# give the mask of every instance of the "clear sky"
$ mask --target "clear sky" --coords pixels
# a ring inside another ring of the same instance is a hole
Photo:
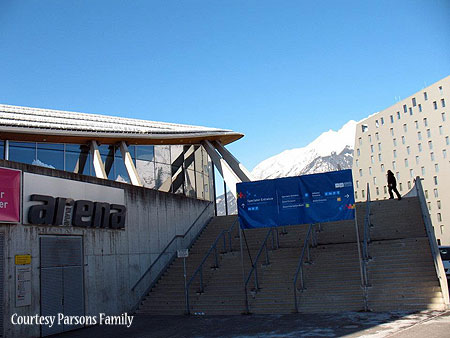
[[[403,98],[450,74],[450,0],[396,1],[342,1],[226,0],[144,1],[0,0],[0,103],[87,112],[232,129],[247,135],[229,148],[250,170],[261,160],[287,149],[305,146],[322,132],[331,128],[337,130],[350,119],[358,120],[395,103],[395,96]]]

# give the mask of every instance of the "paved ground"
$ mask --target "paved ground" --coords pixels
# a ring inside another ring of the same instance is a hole
[[[259,337],[263,338],[276,337],[358,337],[377,338],[388,337],[405,338],[424,337],[428,338],[439,337],[450,337],[450,312],[429,311],[417,313],[396,312],[382,313],[360,313],[352,312],[336,314],[328,314],[312,315],[306,314],[272,315],[226,316],[135,316],[131,327],[127,329],[123,326],[98,326],[76,330],[57,336],[67,338],[74,337],[93,337],[97,338],[108,337],[155,337],[159,338],[172,337],[225,337],[242,338]]]

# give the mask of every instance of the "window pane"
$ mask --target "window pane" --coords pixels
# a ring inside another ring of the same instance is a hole
[[[78,145],[66,144],[65,159],[65,170],[68,171],[85,175],[91,175],[92,170],[91,169],[92,162],[91,157],[90,150],[89,146],[85,145]]]
[[[137,159],[136,162],[136,168],[139,176],[144,187],[150,188],[154,189],[156,184],[155,177],[155,163],[152,161],[141,160]]]
[[[32,164],[35,162],[36,150],[35,151],[36,143],[26,142],[17,142],[9,141],[9,160],[23,163]]]
[[[155,183],[155,188],[162,191],[169,192],[171,188],[172,183],[171,180],[172,175],[171,174],[171,167],[169,164],[155,163],[155,172],[156,176]]]
[[[123,160],[121,152],[119,147],[116,146],[115,156],[114,161],[114,175],[113,179],[116,181],[121,182],[130,183],[130,179]]]
[[[40,166],[47,167],[55,169],[64,170],[64,144],[37,143],[37,159],[35,164]]]
[[[195,190],[195,172],[192,170],[188,170],[185,170],[186,179],[185,180],[185,192],[186,196],[191,197],[196,197]]]
[[[170,146],[166,145],[162,145],[160,146],[154,146],[155,162],[167,164],[170,164]]]
[[[4,159],[4,141],[0,140],[0,159]]]
[[[154,161],[154,151],[155,153],[154,146],[152,145],[138,145],[140,146],[136,146],[136,158],[137,160],[148,161]]]

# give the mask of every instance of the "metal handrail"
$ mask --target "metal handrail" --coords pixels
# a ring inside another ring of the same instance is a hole
[[[423,219],[428,238],[437,276],[440,284],[442,294],[447,310],[450,306],[450,300],[448,284],[445,271],[440,254],[439,248],[436,239],[434,230],[426,202],[426,200],[421,182],[422,178],[421,179],[418,175],[415,180],[415,185]]]
[[[294,297],[295,311],[298,312],[297,286],[297,280],[300,273],[301,280],[300,278],[301,284],[301,290],[305,290],[304,284],[303,263],[306,252],[308,258],[307,262],[311,262],[310,251],[310,238],[311,238],[313,246],[317,246],[317,240],[314,235],[315,233],[313,230],[315,224],[310,224],[307,234],[299,261],[295,276],[294,277],[293,287],[294,293]]]
[[[190,314],[189,297],[189,290],[190,286],[197,275],[200,274],[200,287],[199,292],[202,293],[204,292],[203,281],[203,266],[207,259],[214,249],[215,255],[215,265],[211,268],[218,268],[219,266],[218,254],[217,249],[217,245],[223,236],[223,242],[224,254],[226,251],[226,234],[228,234],[230,249],[230,253],[232,248],[231,237],[231,233],[235,225],[239,221],[236,219],[230,227],[226,230],[222,230],[216,238],[208,251],[204,256],[201,262],[189,280],[186,284],[185,291],[185,298],[186,314]]]
[[[213,203],[213,202],[207,203],[207,205],[196,219],[186,231],[183,235],[175,235],[172,239],[158,256],[151,264],[147,270],[143,274],[130,290],[134,291],[135,289],[145,277],[159,261],[160,259],[177,239],[182,238],[184,239],[198,221],[204,214]],[[192,240],[187,247],[190,247],[197,238],[200,233],[202,228],[198,233]],[[175,251],[169,260],[169,265],[171,261],[172,262],[175,257]],[[209,223],[209,219],[204,225],[203,228]],[[158,280],[159,276],[154,279]]]
[[[274,232],[274,228],[270,228],[266,235],[266,236],[260,248],[250,271],[246,280],[244,284],[245,298],[246,308],[246,312],[249,313],[249,307],[247,287],[253,272],[255,272],[255,291],[259,290],[258,273],[257,267],[258,263],[258,261],[264,248],[265,248],[266,256],[266,265],[270,264],[269,260],[268,251],[267,241],[270,235],[272,234],[272,248],[274,251],[275,247]]]

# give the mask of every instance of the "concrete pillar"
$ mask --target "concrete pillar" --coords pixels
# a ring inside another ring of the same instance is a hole
[[[126,144],[123,140],[120,144],[120,149],[125,166],[126,169],[132,185],[139,186],[143,186],[140,179],[130,153]]]
[[[218,151],[222,156],[225,161],[226,161],[236,174],[241,180],[243,182],[248,182],[253,180],[252,176],[248,170],[234,157],[234,155],[225,148],[220,141],[214,141],[212,144]]]
[[[98,178],[107,179],[107,177],[103,162],[102,161],[97,142],[95,140],[91,140],[91,151],[95,176]]]

